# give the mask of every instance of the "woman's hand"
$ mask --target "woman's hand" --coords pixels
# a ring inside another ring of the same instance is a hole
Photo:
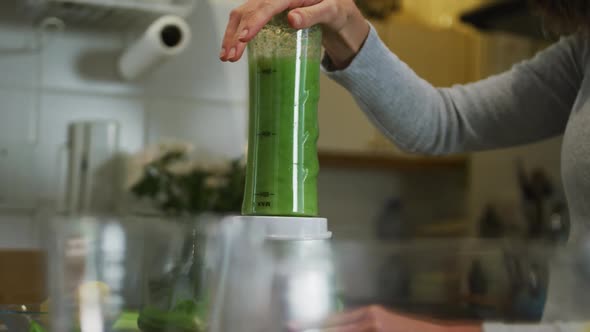
[[[312,327],[312,330],[320,330],[323,332],[425,332],[482,332],[481,326],[475,324],[451,325],[444,324],[403,315],[388,311],[379,306],[371,306],[346,313],[339,314],[330,318],[319,327]],[[291,331],[302,331],[310,330],[310,327],[300,326],[292,326]]]
[[[273,16],[286,10],[290,10],[287,17],[292,27],[298,29],[302,29],[318,24],[323,25],[324,39],[324,46],[333,63],[338,67],[342,68],[348,65],[360,49],[369,32],[369,25],[352,0],[249,0],[245,3],[231,12],[228,24],[224,36],[220,57],[222,61],[236,61],[240,59],[247,44]]]

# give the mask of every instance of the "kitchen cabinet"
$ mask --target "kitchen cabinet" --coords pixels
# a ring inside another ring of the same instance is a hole
[[[493,4],[497,0],[463,0],[459,1],[455,0],[402,0],[404,11],[413,15],[424,23],[435,26],[447,27],[454,23],[462,13],[472,10],[476,8]]]
[[[0,305],[21,304],[38,304],[47,299],[46,275],[47,265],[45,254],[40,250],[2,249],[0,252],[0,266],[9,267],[0,273]]]
[[[425,24],[409,15],[398,15],[389,19],[388,32],[384,41],[392,51],[421,77],[438,87],[450,86],[454,84],[463,83],[475,80],[478,54],[478,42],[477,34],[461,24],[454,24],[448,27],[440,27]]]

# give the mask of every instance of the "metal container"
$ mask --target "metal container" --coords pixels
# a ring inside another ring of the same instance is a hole
[[[118,161],[120,128],[118,123],[114,121],[90,121],[86,122],[71,123],[68,128],[67,155],[68,160],[65,197],[64,201],[60,204],[62,209],[65,213],[76,214],[89,213],[98,214],[115,211],[120,188],[119,181],[121,166]]]

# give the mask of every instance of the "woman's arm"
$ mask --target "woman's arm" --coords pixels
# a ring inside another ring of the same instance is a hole
[[[443,332],[587,332],[590,325],[581,323],[560,323],[540,325],[512,325],[494,324],[468,323],[448,323],[400,314],[385,309],[379,306],[370,306],[351,311],[337,314],[329,318],[318,326],[314,325],[308,326],[299,326],[295,323],[290,326],[289,330],[294,332],[301,331],[320,330],[326,332]]]
[[[302,28],[321,23],[324,31],[324,45],[331,60],[326,63],[328,69],[336,70],[329,74],[350,91],[375,125],[402,148],[414,152],[440,154],[497,148],[527,143],[558,135],[563,132],[584,76],[586,45],[581,36],[567,38],[540,54],[532,60],[516,66],[510,71],[475,83],[446,89],[436,89],[420,78],[384,46],[373,29],[369,32],[369,26],[352,0],[249,0],[232,12],[224,36],[220,58],[225,61],[237,61],[242,55],[247,44],[273,15],[289,9],[288,19],[293,27]]]
[[[349,66],[343,70],[334,70],[328,56],[323,63],[329,75],[349,90],[372,121],[381,131],[405,150],[430,154],[443,154],[505,147],[536,141],[563,133],[571,110],[583,80],[583,64],[585,60],[585,43],[580,36],[566,38],[529,61],[521,63],[508,72],[471,84],[438,89],[416,75],[412,70],[389,51],[372,29],[364,45]]]
[[[312,331],[320,330],[324,332],[431,332],[482,332],[482,325],[478,323],[463,323],[449,324],[412,316],[396,313],[388,310],[380,306],[370,306],[337,314],[318,325],[304,326],[292,325],[288,330],[296,332]]]

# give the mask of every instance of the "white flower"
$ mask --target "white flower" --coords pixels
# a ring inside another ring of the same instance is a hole
[[[231,165],[229,162],[225,161],[216,161],[218,162],[213,162],[207,165],[207,169],[212,173],[220,175],[225,175],[231,172]]]
[[[194,146],[190,143],[189,142],[177,141],[172,140],[170,141],[161,143],[158,147],[160,151],[159,151],[161,155],[163,155],[169,153],[176,153],[184,155],[189,153],[194,150]]]
[[[174,162],[167,166],[167,171],[168,171],[174,175],[180,176],[187,175],[191,173],[196,169],[194,161],[188,160],[182,160]]]
[[[208,159],[204,159],[200,160],[196,160],[194,165],[196,169],[207,173],[219,175],[223,175],[227,174],[231,172],[231,164],[227,161]]]
[[[143,176],[145,166],[146,166],[159,158],[158,148],[153,146],[147,148],[136,154],[127,159],[126,166],[127,174],[127,178],[125,182],[125,189],[129,190],[139,182]]]
[[[143,169],[133,168],[132,168],[127,171],[127,178],[124,185],[124,189],[127,191],[131,190],[137,183],[139,183],[143,176]]]
[[[210,176],[205,179],[205,187],[211,189],[218,189],[222,187],[227,185],[228,181],[226,177],[214,175],[215,176]]]
[[[125,189],[129,190],[139,182],[140,182],[144,174],[144,170],[146,166],[161,158],[168,153],[173,153],[188,154],[193,148],[191,143],[179,141],[171,141],[173,140],[153,146],[149,146],[144,149],[143,150],[127,159],[126,167],[127,169],[127,177],[125,183]],[[171,171],[173,174],[177,174],[175,172]]]

